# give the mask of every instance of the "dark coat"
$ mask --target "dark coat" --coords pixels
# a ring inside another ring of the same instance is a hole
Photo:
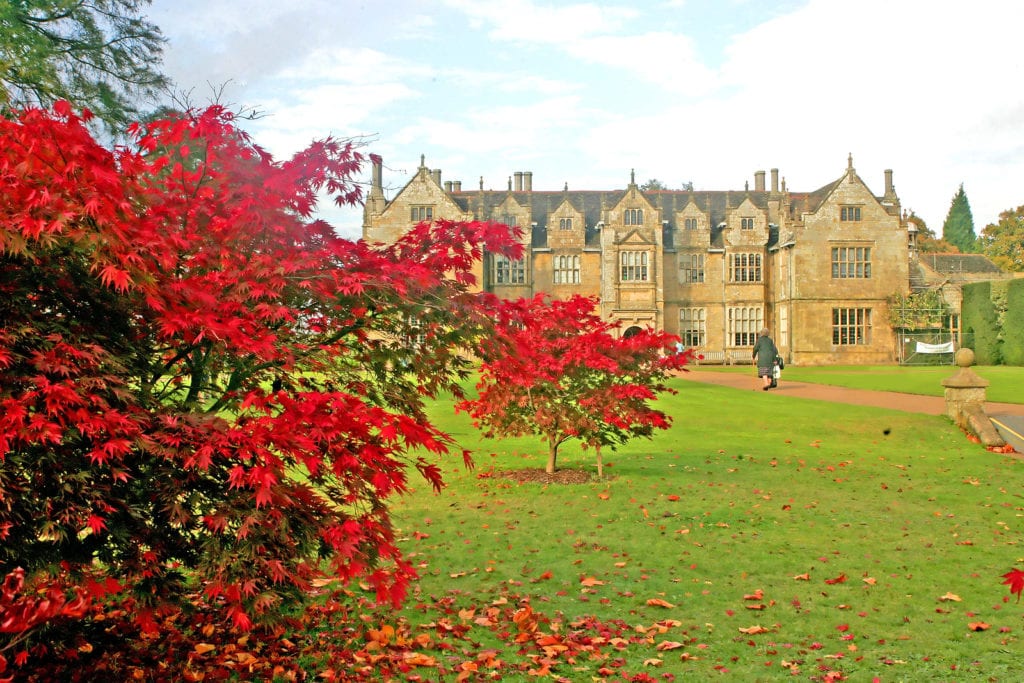
[[[758,368],[771,368],[775,360],[778,355],[778,351],[772,339],[768,336],[759,336],[752,350],[752,356]]]

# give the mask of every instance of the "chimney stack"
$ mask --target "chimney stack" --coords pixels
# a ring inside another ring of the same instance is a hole
[[[453,184],[452,181],[445,181],[444,184],[444,188],[445,192],[450,193],[452,192],[452,188]]]
[[[515,182],[515,192],[523,192],[523,172],[514,172]]]
[[[532,172],[524,172],[524,190],[527,192],[532,192]]]
[[[771,193],[778,193],[779,189],[779,173],[777,168],[773,168],[771,171]]]
[[[430,173],[432,178],[437,185],[441,186],[441,169],[434,169],[430,171]]]
[[[884,171],[885,183],[885,195],[890,196],[894,195],[893,178],[893,172],[891,169],[887,169]]]
[[[457,193],[462,191],[461,188],[461,181],[453,181],[453,191]]]
[[[760,192],[765,192],[765,171],[761,170],[756,172],[755,173],[755,191]]]
[[[377,196],[383,194],[382,179],[382,168],[383,162],[380,156],[375,154],[371,154],[371,195]]]

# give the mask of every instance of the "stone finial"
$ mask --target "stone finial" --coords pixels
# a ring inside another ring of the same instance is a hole
[[[954,359],[957,366],[963,368],[967,368],[973,365],[975,361],[975,355],[972,349],[964,347],[958,350],[954,355]]]

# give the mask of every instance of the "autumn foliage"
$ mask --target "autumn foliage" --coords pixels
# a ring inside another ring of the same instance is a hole
[[[532,299],[506,302],[499,316],[498,334],[481,345],[482,363],[478,397],[459,404],[489,436],[539,435],[548,445],[547,472],[555,472],[559,445],[575,438],[586,447],[614,447],[638,436],[650,436],[654,429],[668,429],[669,417],[649,404],[661,392],[671,391],[665,382],[673,370],[681,369],[689,359],[690,351],[676,353],[677,336],[648,329],[626,338],[616,334],[617,326],[600,318],[595,311],[597,300],[576,295],[566,300],[550,300],[541,294]]]
[[[425,417],[422,400],[444,390],[456,391],[468,368],[458,346],[489,334],[471,272],[484,249],[518,258],[516,240],[505,227],[475,222],[420,224],[394,246],[378,247],[339,238],[328,224],[310,218],[321,193],[347,204],[360,199],[353,177],[363,159],[350,143],[320,140],[287,161],[276,162],[234,125],[231,113],[217,106],[131,127],[132,145],[110,150],[97,143],[65,102],[51,112],[31,109],[0,123],[0,582],[0,670],[15,646],[48,622],[78,618],[94,599],[118,596],[143,632],[183,598],[187,583],[229,623],[243,630],[276,614],[283,603],[298,601],[323,576],[366,582],[382,601],[399,601],[415,571],[397,550],[386,502],[406,489],[410,466],[436,487],[442,482],[433,455],[448,453],[454,444]]]

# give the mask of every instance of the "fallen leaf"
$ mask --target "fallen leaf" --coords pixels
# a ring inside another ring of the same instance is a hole
[[[658,606],[666,608],[673,608],[675,605],[664,600],[659,598],[651,598],[646,601],[646,604],[650,606]]]
[[[770,630],[759,625],[754,625],[747,628],[740,627],[738,630],[743,633],[751,635],[758,634],[768,633]]]
[[[983,622],[970,622],[968,625],[969,629],[972,631],[978,632],[986,630],[990,628],[990,624]]]
[[[662,641],[656,645],[656,650],[661,651],[671,650],[680,648],[684,646],[684,644],[680,642],[674,641]]]
[[[961,597],[957,595],[950,592],[947,593],[937,599],[941,602],[950,601],[954,601],[959,602],[961,601]]]
[[[792,578],[795,580],[800,581],[809,581],[810,579],[809,573],[803,573],[805,574],[796,575]]]
[[[204,643],[199,643],[194,646],[194,651],[199,654],[205,654],[215,650],[216,646],[212,644]]]
[[[603,581],[599,580],[592,576],[581,578],[580,584],[584,586],[591,586],[602,585],[605,583]]]

